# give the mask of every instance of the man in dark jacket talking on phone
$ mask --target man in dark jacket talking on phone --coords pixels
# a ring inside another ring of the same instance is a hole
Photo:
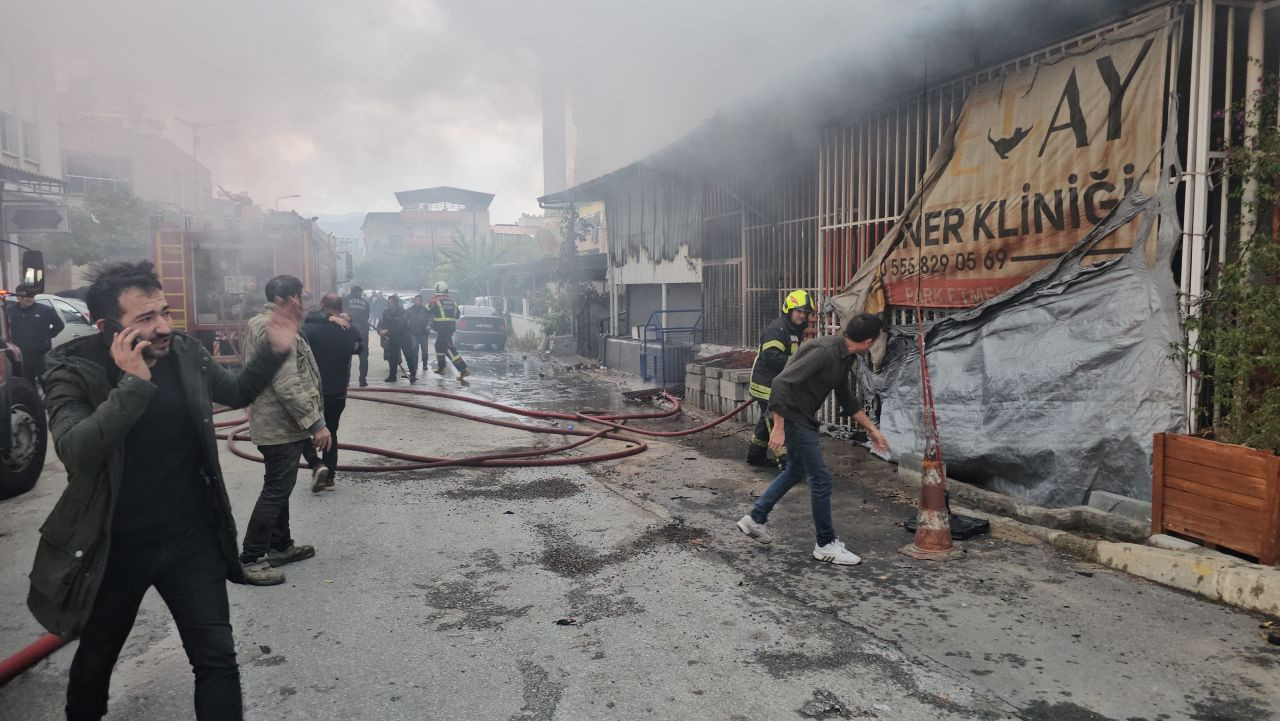
[[[109,265],[98,273],[87,294],[90,315],[102,334],[82,337],[52,352],[45,378],[49,424],[55,449],[67,472],[67,487],[43,526],[30,579],[28,606],[38,621],[53,633],[81,640],[70,668],[66,710],[68,720],[99,719],[106,713],[111,673],[148,588],[155,588],[172,613],[195,677],[195,718],[200,719],[242,719],[240,680],[231,628],[226,581],[245,582],[249,576],[281,575],[272,567],[243,568],[238,560],[235,524],[219,464],[211,412],[213,402],[243,408],[264,390],[294,347],[301,319],[300,306],[287,306],[273,316],[260,352],[237,374],[221,368],[197,340],[173,331],[167,302],[151,262]]]

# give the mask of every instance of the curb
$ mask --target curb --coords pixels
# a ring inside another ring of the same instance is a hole
[[[984,518],[991,522],[993,535],[1018,541],[1029,537],[1086,560],[1170,587],[1192,593],[1249,611],[1280,616],[1280,568],[1258,565],[1199,547],[1195,550],[1174,550],[1132,543],[1088,539],[1069,532],[1025,523],[977,510],[955,507],[957,512]]]
[[[1073,506],[1061,508],[1049,508],[1033,505],[1010,496],[980,488],[948,477],[945,481],[953,502],[1034,525],[1062,531],[1079,531],[1134,542],[1144,541],[1150,534],[1150,524],[1088,506]],[[920,469],[915,459],[904,457],[898,465],[898,476],[913,488],[918,489],[920,482]]]

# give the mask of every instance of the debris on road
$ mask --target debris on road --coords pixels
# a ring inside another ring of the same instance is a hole
[[[840,701],[835,694],[825,689],[819,688],[814,690],[812,699],[808,700],[798,711],[801,715],[810,718],[825,719],[836,718],[851,719],[853,715],[848,707]],[[867,718],[865,713],[860,715]]]

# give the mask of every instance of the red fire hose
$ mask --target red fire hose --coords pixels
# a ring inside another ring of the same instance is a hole
[[[369,388],[352,388],[347,398],[420,409],[464,419],[534,433],[578,437],[575,441],[558,446],[451,458],[421,455],[357,444],[339,444],[340,449],[398,460],[405,463],[380,465],[370,464],[339,465],[338,470],[349,472],[383,472],[460,466],[483,467],[540,467],[585,464],[625,458],[644,452],[649,447],[646,443],[621,433],[654,437],[676,437],[694,434],[716,426],[744,411],[754,400],[745,401],[727,414],[700,426],[674,431],[654,431],[626,425],[628,421],[668,419],[681,412],[681,401],[666,393],[662,394],[674,404],[670,410],[647,413],[626,413],[602,411],[559,412],[524,409],[469,396],[425,389],[389,387]],[[431,397],[474,404],[505,413],[544,421],[586,423],[603,426],[597,430],[524,423],[479,415],[404,399],[377,397],[388,394]],[[47,634],[12,656],[0,662],[0,687],[65,644],[66,640],[53,634]],[[261,463],[261,457],[239,448],[236,441],[247,441],[247,416],[216,423],[214,427],[225,430],[216,436],[227,441],[228,449],[237,456]],[[627,444],[623,449],[588,455],[545,457],[574,450],[591,442],[604,439]],[[230,412],[230,408],[217,408],[214,413]]]
[[[43,659],[64,645],[68,641],[54,634],[46,634],[17,653],[0,662],[0,686],[4,685],[31,666]]]
[[[347,398],[420,409],[464,419],[533,433],[583,437],[580,441],[552,447],[451,458],[415,454],[365,445],[340,443],[338,448],[407,462],[400,464],[339,465],[338,470],[350,472],[382,472],[459,466],[498,467],[558,466],[602,462],[636,455],[647,450],[648,444],[618,432],[643,436],[672,437],[694,434],[715,426],[742,412],[755,401],[749,400],[717,419],[697,427],[675,431],[653,431],[626,425],[626,421],[669,418],[682,412],[680,401],[669,394],[662,394],[674,404],[670,410],[647,413],[626,413],[602,411],[560,412],[525,409],[460,394],[413,388],[381,387],[352,389]],[[506,413],[540,420],[563,421],[596,424],[605,427],[596,431],[526,423],[468,413],[463,411],[406,400],[376,397],[384,394],[394,394],[431,397],[474,404]],[[217,436],[226,440],[231,453],[246,459],[261,462],[261,457],[241,448],[236,442],[247,440],[247,418],[216,423],[218,429],[232,429]],[[624,449],[596,454],[550,458],[539,457],[570,451],[599,438],[627,443]]]

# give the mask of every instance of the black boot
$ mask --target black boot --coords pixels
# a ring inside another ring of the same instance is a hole
[[[746,462],[750,465],[758,467],[767,467],[772,465],[768,459],[768,450],[766,446],[761,446],[754,443],[750,443],[746,458]]]

